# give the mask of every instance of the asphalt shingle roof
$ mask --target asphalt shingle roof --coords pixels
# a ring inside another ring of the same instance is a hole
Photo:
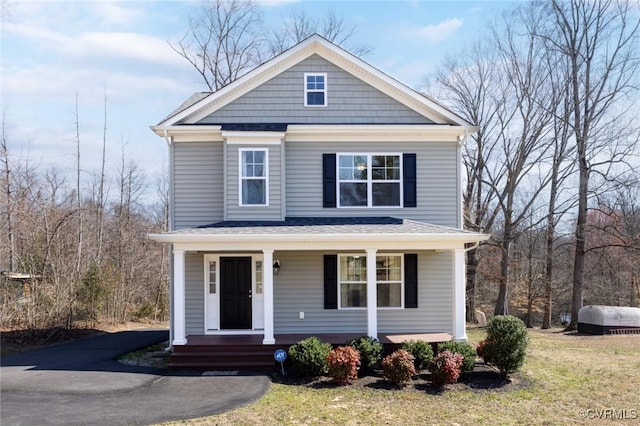
[[[198,227],[169,232],[175,235],[203,235],[254,234],[258,235],[293,234],[309,235],[320,234],[356,234],[360,233],[377,234],[439,234],[437,235],[467,233],[471,235],[475,233],[454,228],[430,224],[413,220],[388,217],[288,217],[283,221],[224,221]]]

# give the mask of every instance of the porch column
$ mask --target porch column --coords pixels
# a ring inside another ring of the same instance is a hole
[[[454,298],[453,314],[454,324],[454,334],[453,339],[456,341],[467,341],[466,328],[466,281],[465,258],[465,249],[454,249],[453,254]]]
[[[173,325],[174,329],[173,334],[173,345],[184,345],[187,343],[186,338],[185,315],[185,251],[173,249],[173,299],[174,303],[173,312]]]
[[[376,257],[377,249],[367,249],[366,252],[367,278],[367,332],[368,336],[377,339],[377,289],[376,266]]]
[[[274,250],[263,250],[263,292],[264,314],[264,333],[263,344],[275,344],[274,331],[273,293],[273,254]]]

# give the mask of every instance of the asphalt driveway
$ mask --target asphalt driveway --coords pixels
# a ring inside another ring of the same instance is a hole
[[[220,413],[255,401],[269,389],[269,377],[259,375],[205,376],[199,373],[168,373],[159,369],[124,365],[114,360],[119,356],[168,339],[168,331],[163,330],[121,332],[96,336],[29,352],[2,357],[0,371],[0,422],[3,426],[14,425],[77,425],[152,424],[165,421],[194,418]]]

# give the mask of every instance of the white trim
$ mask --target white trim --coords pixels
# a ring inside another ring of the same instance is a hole
[[[404,190],[403,179],[403,153],[392,152],[388,153],[376,152],[362,152],[358,153],[352,152],[336,152],[336,180],[337,208],[342,209],[382,209],[403,208],[404,204],[403,195]],[[349,180],[340,180],[340,156],[363,156],[367,157],[367,181]],[[374,182],[372,170],[372,156],[399,156],[399,179],[395,180],[382,180]],[[366,183],[367,187],[367,206],[342,206],[340,203],[341,198],[340,187],[340,183]],[[389,205],[373,206],[373,187],[374,183],[395,183],[399,184],[399,188],[400,196],[398,205]]]
[[[185,281],[185,252],[186,251],[174,248],[173,252],[174,266],[173,272],[174,282],[174,336],[172,345],[184,345],[187,343],[186,336],[186,330]]]
[[[220,254],[205,254],[203,262],[204,272],[204,328],[205,334],[215,330],[220,330]],[[211,284],[209,279],[210,275],[209,265],[212,261],[216,263],[216,293],[214,307],[210,306],[209,285]],[[209,328],[209,314],[211,309],[214,309],[217,317],[215,321],[217,327]]]
[[[274,329],[274,324],[273,275],[273,256],[274,250],[270,249],[263,249],[263,280],[264,314],[264,335],[263,344],[275,344]]]
[[[453,340],[458,341],[467,341],[466,328],[466,297],[465,260],[466,250],[462,249],[455,249],[452,254],[453,284],[453,325]]]
[[[241,207],[269,207],[269,148],[238,148],[238,155],[238,205]],[[265,204],[243,204],[243,197],[242,184],[244,179],[251,180],[264,180],[265,184]],[[265,152],[263,169],[264,171],[264,176],[251,176],[247,177],[243,176],[244,169],[243,164],[243,152]]]
[[[313,108],[318,108],[327,107],[328,103],[328,80],[326,72],[304,72],[304,107]],[[324,89],[322,90],[315,89],[309,90],[307,86],[307,78],[311,76],[322,76],[324,79]],[[324,93],[324,103],[316,105],[317,104],[308,104],[308,100],[307,93]]]
[[[366,268],[367,286],[366,292],[367,298],[367,332],[368,336],[377,339],[378,324],[377,311],[377,276],[376,272],[377,260],[377,249],[373,248],[374,249],[366,249],[367,269]]]
[[[222,131],[221,135],[229,145],[281,145],[286,133],[284,132],[250,131]]]
[[[204,255],[203,262],[203,266],[205,275],[203,280],[204,288],[204,322],[203,326],[205,335],[228,334],[263,334],[262,328],[256,326],[258,318],[256,315],[257,312],[254,300],[256,296],[256,262],[263,261],[263,275],[264,273],[263,253],[231,252],[222,252],[220,253],[208,253]],[[251,305],[252,311],[252,329],[235,330],[221,329],[220,306],[220,259],[227,257],[251,257],[252,301]],[[207,296],[208,290],[207,286],[208,282],[208,262],[216,261],[217,266],[216,277],[217,281],[216,288],[218,295],[216,299],[217,304],[213,308],[209,306]],[[217,329],[209,329],[207,322],[210,309],[215,309],[217,316]]]

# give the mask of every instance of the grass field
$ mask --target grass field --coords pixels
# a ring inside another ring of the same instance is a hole
[[[494,389],[476,390],[458,387],[438,392],[375,389],[364,387],[324,387],[318,388],[296,385],[273,384],[269,392],[256,403],[221,415],[170,424],[199,425],[327,425],[340,424],[359,425],[470,424],[536,424],[540,425],[573,424],[640,424],[640,335],[612,336],[590,336],[562,333],[558,330],[550,331],[531,330],[527,360],[522,370],[513,379],[521,385]],[[469,330],[470,341],[474,344],[485,337],[484,330]]]

